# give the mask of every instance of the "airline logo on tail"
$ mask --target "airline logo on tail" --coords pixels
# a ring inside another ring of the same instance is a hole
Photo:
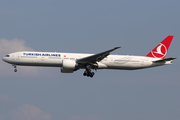
[[[167,52],[167,49],[165,45],[160,43],[155,49],[157,51],[153,51],[152,49],[151,54],[156,58],[164,58]]]
[[[160,58],[163,59],[165,58],[167,52],[173,38],[173,36],[167,36],[163,41],[150,52],[146,57]]]

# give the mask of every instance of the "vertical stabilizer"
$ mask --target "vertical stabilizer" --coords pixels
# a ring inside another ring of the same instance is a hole
[[[164,59],[167,53],[169,47],[174,36],[168,35],[170,36],[168,36],[158,45],[145,57],[159,58]]]

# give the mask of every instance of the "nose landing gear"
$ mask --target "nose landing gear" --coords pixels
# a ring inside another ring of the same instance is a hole
[[[15,67],[14,72],[18,72],[17,71],[16,67],[17,69],[16,65],[13,65],[14,69]]]

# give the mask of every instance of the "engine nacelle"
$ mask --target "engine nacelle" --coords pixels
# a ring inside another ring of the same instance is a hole
[[[65,69],[61,67],[61,73],[73,73],[74,70],[72,69]]]
[[[74,70],[77,65],[76,61],[67,59],[64,59],[62,65],[63,69],[70,69]]]

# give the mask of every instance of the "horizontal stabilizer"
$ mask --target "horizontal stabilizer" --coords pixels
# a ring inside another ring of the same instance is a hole
[[[170,61],[175,59],[177,58],[174,58],[170,57],[172,58],[160,59],[162,60],[153,61],[154,63],[163,62]]]

